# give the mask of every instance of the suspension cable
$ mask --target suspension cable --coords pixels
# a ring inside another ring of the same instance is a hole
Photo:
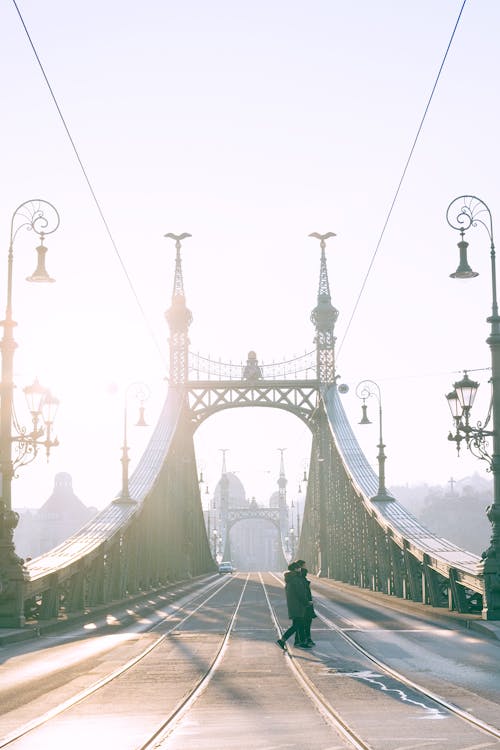
[[[462,4],[449,41],[435,80],[422,117],[419,125],[393,198],[374,251],[360,289],[345,331],[337,351],[337,359],[339,355],[358,307],[376,257],[397,200],[412,157],[414,152],[436,89],[457,29],[467,0],[463,0]]]
[[[30,45],[48,89],[74,153],[105,228],[133,296],[138,306],[149,333],[164,365],[167,365],[167,361],[152,328],[132,281],[114,238],[90,179],[79,153],[76,145],[55,95],[44,68],[19,8],[15,0],[12,0]]]

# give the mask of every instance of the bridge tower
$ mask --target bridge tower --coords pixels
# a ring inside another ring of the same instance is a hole
[[[318,520],[316,546],[317,558],[314,564],[319,575],[330,576],[329,541],[330,518],[328,518],[329,486],[328,478],[332,475],[330,463],[331,455],[329,447],[327,418],[323,405],[320,405],[315,421],[311,461],[315,480],[310,488],[312,495],[312,503],[317,509]],[[321,234],[314,232],[310,236],[320,240],[321,256],[317,303],[311,314],[311,320],[315,327],[317,380],[323,396],[330,386],[334,386],[336,382],[335,359],[335,341],[334,328],[339,314],[337,309],[332,305],[325,252],[326,240],[337,235],[332,232]]]

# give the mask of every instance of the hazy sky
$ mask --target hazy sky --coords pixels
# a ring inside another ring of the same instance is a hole
[[[56,429],[61,443],[48,465],[43,458],[22,469],[12,491],[15,506],[39,506],[49,497],[56,471],[70,472],[76,493],[86,503],[104,507],[120,489],[124,391],[132,381],[146,381],[152,390],[146,417],[154,425],[166,391],[168,332],[164,317],[172,291],[175,246],[163,234],[189,232],[183,251],[185,290],[194,318],[190,331],[191,349],[227,361],[242,361],[253,348],[261,361],[279,360],[314,348],[310,314],[318,295],[319,247],[308,233],[334,231],[327,252],[333,304],[340,310],[337,326],[338,373],[350,389],[343,402],[369,460],[376,466],[377,427],[358,427],[360,404],[354,393],[357,381],[370,377],[382,387],[387,483],[442,483],[486,468],[464,451],[460,461],[446,437],[451,423],[444,395],[466,367],[481,381],[475,419],[483,419],[487,410],[490,355],[486,342],[491,301],[488,236],[480,227],[470,232],[470,263],[481,275],[470,282],[449,279],[458,264],[457,235],[446,224],[445,211],[453,197],[469,192],[482,198],[500,219],[499,107],[498,100],[500,5],[492,0],[468,0],[395,207],[352,322],[348,324],[461,7],[463,0],[401,0],[222,1],[69,2],[20,0],[19,7],[116,244],[116,253],[94,202],[14,6],[8,0],[0,6],[1,126],[0,230],[4,235],[4,269],[0,266],[0,306],[4,306],[10,217],[18,204],[36,196],[53,202],[61,214],[61,228],[48,239],[47,269],[58,283],[37,288],[24,282],[35,266],[32,235],[18,234],[14,263],[15,372],[18,417],[27,423],[21,391],[36,375],[62,399]],[[241,409],[209,419],[196,434],[198,460],[211,491],[220,471],[220,448],[228,448],[227,469],[238,472],[249,495],[261,500],[275,490],[282,446],[292,494],[309,457],[310,436],[299,420],[275,410]],[[152,431],[130,428],[131,472]],[[140,304],[135,298],[123,269],[128,273]]]

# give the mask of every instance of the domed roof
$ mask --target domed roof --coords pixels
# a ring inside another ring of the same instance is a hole
[[[228,472],[223,474],[217,483],[214,494],[215,500],[220,500],[222,492],[221,486],[223,482],[227,481],[227,490],[229,498],[229,507],[246,507],[247,503],[245,489],[240,479],[233,472]]]
[[[60,472],[55,476],[53,493],[41,507],[38,515],[55,514],[59,516],[72,516],[78,514],[88,514],[88,509],[82,501],[75,495],[72,485],[72,479],[71,475],[65,472]]]
[[[280,495],[279,491],[274,491],[271,495],[269,499],[269,507],[274,508],[278,508],[279,506],[279,501]]]

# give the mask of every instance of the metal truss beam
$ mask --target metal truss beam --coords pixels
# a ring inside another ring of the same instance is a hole
[[[189,381],[185,383],[192,423],[197,427],[207,418],[217,412],[228,408],[258,406],[280,408],[296,415],[312,429],[313,423],[319,400],[319,382],[315,380],[279,380],[267,381],[261,380],[251,383],[247,381],[210,381]]]

